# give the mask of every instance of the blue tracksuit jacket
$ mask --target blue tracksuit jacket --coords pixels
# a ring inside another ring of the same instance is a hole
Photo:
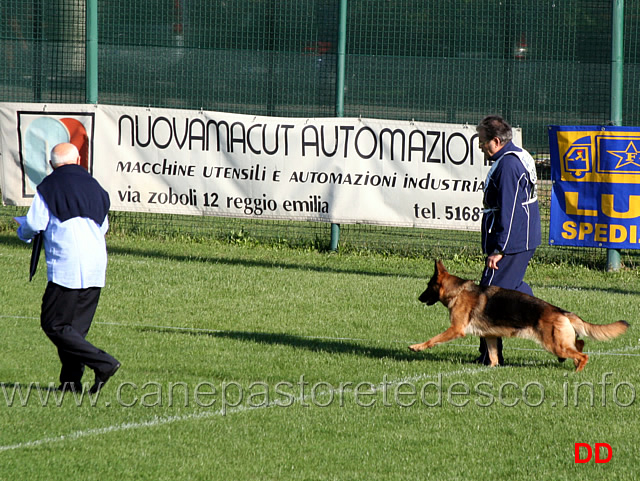
[[[484,207],[482,223],[482,245],[483,253],[489,255],[496,251],[506,254],[513,254],[535,249],[541,242],[541,228],[536,186],[537,178],[534,161],[528,152],[508,142],[502,149],[491,157],[494,162],[485,182],[484,197]]]

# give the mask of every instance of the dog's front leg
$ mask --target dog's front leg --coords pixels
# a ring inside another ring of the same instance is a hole
[[[429,340],[423,343],[416,344],[409,346],[409,349],[416,352],[428,349],[438,344],[443,343],[465,336],[463,329],[462,331],[458,328],[452,326],[442,333],[437,335]]]
[[[486,337],[485,339],[487,347],[487,351],[489,356],[490,362],[490,366],[493,367],[498,366],[499,362],[497,343],[497,337]]]

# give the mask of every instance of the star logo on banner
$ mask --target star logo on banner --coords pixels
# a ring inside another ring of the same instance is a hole
[[[638,154],[639,152],[633,141],[630,141],[625,151],[608,151],[608,153],[618,158],[619,160],[615,168],[618,169],[630,165],[640,168],[640,159],[638,159]]]

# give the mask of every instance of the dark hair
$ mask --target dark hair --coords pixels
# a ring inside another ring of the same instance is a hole
[[[478,125],[476,129],[479,132],[483,130],[487,139],[499,138],[503,144],[512,139],[512,131],[511,127],[501,116],[495,115],[488,115]]]

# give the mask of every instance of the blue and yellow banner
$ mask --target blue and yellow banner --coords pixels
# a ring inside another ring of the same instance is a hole
[[[609,126],[549,126],[552,188],[549,244],[555,245],[634,249],[640,248],[640,128]]]

